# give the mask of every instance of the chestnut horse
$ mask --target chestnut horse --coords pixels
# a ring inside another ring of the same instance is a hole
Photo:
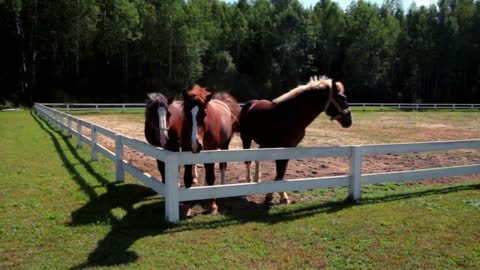
[[[184,116],[183,115],[183,101],[174,101],[173,98],[168,99],[160,93],[149,93],[146,100],[145,121],[144,133],[148,143],[149,143],[157,147],[161,147],[168,150],[177,152],[180,150],[181,140],[181,135]],[[157,159],[157,165],[162,178],[163,183],[165,180],[165,163]],[[196,169],[193,172],[193,181],[196,182]]]
[[[262,148],[287,147],[296,147],[305,135],[305,130],[310,123],[323,111],[333,120],[337,121],[345,128],[351,127],[352,122],[351,113],[347,103],[343,84],[335,81],[326,77],[317,78],[313,77],[308,84],[299,86],[272,101],[264,100],[252,100],[246,103],[241,110],[240,119],[240,133],[244,149],[250,149],[252,140]],[[288,160],[276,160],[276,175],[275,180],[283,180],[286,170],[288,164]],[[254,181],[260,181],[260,163],[256,160],[256,168]],[[281,203],[290,203],[287,193],[282,191],[281,196]],[[250,166],[251,162],[246,162],[247,172],[247,181],[251,183]],[[270,193],[266,195],[265,202],[270,204],[274,195]]]
[[[240,108],[235,98],[227,93],[219,93],[213,94],[196,84],[190,91],[183,91],[184,101],[184,124],[182,130],[182,141],[181,145],[184,152],[190,150],[194,153],[198,153],[202,150],[208,150],[227,149],[235,131],[238,131],[238,120]],[[205,178],[208,185],[213,185],[215,181],[214,164],[204,164],[205,170]],[[187,173],[191,170],[191,165],[185,165],[185,176],[184,174],[185,187],[190,187],[191,183],[191,174]],[[225,184],[225,173],[227,162],[220,163],[221,177],[221,183]],[[218,209],[214,198],[211,203],[210,210],[212,213],[216,213]]]

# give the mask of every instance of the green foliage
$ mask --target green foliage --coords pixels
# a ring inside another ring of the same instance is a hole
[[[157,90],[174,96],[196,82],[216,90],[229,90],[242,101],[253,98],[272,98],[308,80],[309,76],[326,74],[345,83],[350,101],[361,102],[480,102],[480,2],[476,0],[441,0],[435,5],[417,7],[413,4],[405,13],[400,0],[387,0],[380,6],[361,0],[353,0],[346,10],[342,10],[336,2],[329,0],[319,1],[312,7],[303,7],[299,0],[239,0],[235,4],[217,0],[163,0],[107,0],[47,1],[5,0],[0,2],[1,34],[8,48],[2,55],[7,60],[0,63],[0,82],[7,90],[4,99],[19,101],[32,100],[101,99],[107,101],[142,100],[146,91]]]

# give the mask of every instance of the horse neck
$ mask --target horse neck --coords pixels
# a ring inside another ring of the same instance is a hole
[[[312,91],[303,93],[289,100],[284,102],[285,103],[282,107],[284,106],[289,114],[296,116],[293,118],[287,118],[292,119],[293,123],[288,123],[289,125],[304,129],[312,123],[318,116],[323,110],[327,101],[328,97],[328,91],[324,91],[312,90]]]
[[[145,125],[144,129],[145,135],[146,138],[149,143],[156,146],[160,146],[159,136],[158,132],[155,132],[159,130],[157,129],[159,128],[155,129],[155,124],[154,117],[150,114],[146,113],[145,118]]]
[[[183,113],[183,117],[181,125],[181,147],[185,150],[190,150],[191,145],[190,144],[191,137],[192,131],[192,118],[191,113],[184,104],[183,108],[182,109]]]

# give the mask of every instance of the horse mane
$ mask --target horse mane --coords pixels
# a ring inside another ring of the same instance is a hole
[[[233,126],[234,131],[239,130],[239,121],[240,113],[241,109],[238,103],[238,102],[233,96],[226,92],[218,92],[213,95],[212,99],[219,100],[225,103],[228,107],[231,113],[232,120]]]
[[[149,107],[156,103],[158,103],[162,104],[162,103],[166,104],[168,103],[168,99],[162,94],[158,92],[154,92],[150,93],[147,93],[147,97],[148,97],[146,101],[146,106]]]
[[[332,87],[332,80],[326,76],[319,77],[315,76],[310,78],[310,80],[307,84],[299,86],[280,96],[272,100],[272,102],[278,104],[292,99],[300,95],[301,93],[312,90],[318,90],[327,89]],[[343,95],[344,89],[343,84],[336,82],[336,86]]]
[[[189,91],[187,92],[188,96],[193,97],[193,99],[194,99],[204,104],[207,102],[207,98],[211,93],[206,90],[206,88],[204,88],[196,84],[195,84],[193,88]]]

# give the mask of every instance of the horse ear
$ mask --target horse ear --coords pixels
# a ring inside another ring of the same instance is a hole
[[[212,99],[213,95],[213,93],[209,92],[207,93],[209,94],[207,94],[205,103],[207,103]]]
[[[344,91],[344,85],[339,81],[338,80],[335,84],[335,86],[338,92],[339,92],[343,93]]]
[[[337,81],[334,79],[332,79],[332,90],[336,91],[337,92],[338,92],[337,85]]]

